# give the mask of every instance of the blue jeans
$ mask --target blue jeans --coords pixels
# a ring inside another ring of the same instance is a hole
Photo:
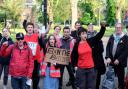
[[[58,89],[59,87],[59,78],[54,78],[50,77],[50,67],[47,67],[46,71],[46,75],[43,80],[43,89]]]
[[[11,80],[12,89],[30,89],[30,86],[26,85],[27,78],[25,77],[13,77],[12,75]]]

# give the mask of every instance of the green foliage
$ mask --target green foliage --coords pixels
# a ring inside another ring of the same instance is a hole
[[[4,27],[4,23],[2,23],[4,22],[0,23],[0,30],[1,32]]]
[[[81,12],[81,17],[79,18],[82,23],[85,24],[93,23],[95,21],[94,12],[93,14],[92,4],[87,2],[83,2],[82,4],[80,1],[78,5],[82,13]]]
[[[42,13],[41,10],[38,14],[37,18],[38,20],[38,22],[43,23],[44,22]]]
[[[92,20],[90,14],[91,13],[87,13],[85,12],[82,19],[81,17],[80,20],[82,23],[87,25],[88,24],[92,22]]]
[[[37,17],[36,17],[39,23],[43,23],[44,22],[43,18],[42,7],[42,0],[37,0],[37,2],[39,6],[40,7],[38,12],[37,13]]]
[[[69,20],[70,16],[71,17],[70,2],[69,0],[47,0],[48,4],[49,2],[52,8],[49,9],[52,9],[53,13],[52,11],[53,15],[53,19],[55,23],[61,23],[67,20]],[[39,2],[40,8],[40,12],[38,12],[38,21],[42,23],[43,21],[42,8],[41,4],[42,6],[42,1],[41,0],[37,0],[38,4]]]
[[[42,0],[37,0],[37,2],[41,5],[42,4]]]
[[[21,12],[22,12],[24,8],[25,2],[24,1],[26,0],[3,0],[3,2],[0,7],[0,10],[6,13],[7,15],[7,19],[13,20],[12,21],[14,26],[14,22],[20,21]]]
[[[5,13],[0,10],[0,22],[4,22],[5,17]]]
[[[61,16],[58,16],[54,17],[54,22],[57,23],[63,23],[63,19],[62,21]]]
[[[5,19],[6,15],[5,17],[5,12],[1,10],[0,11],[0,31],[1,31],[5,24]]]
[[[115,6],[116,8],[115,3],[113,0],[107,0],[107,8],[106,6],[107,10],[107,14],[106,18],[107,24],[110,24],[108,25],[113,26],[115,23],[115,16],[116,10]]]
[[[92,4],[90,3],[79,3],[78,5],[82,12],[85,12],[90,13],[91,17],[93,17],[93,13]]]
[[[54,4],[53,8],[54,20],[54,21],[58,23],[59,22],[65,22],[67,19],[68,21],[71,16],[70,3],[70,1],[68,0],[55,0],[53,6]]]
[[[94,24],[98,24],[99,22],[97,21],[101,21],[104,20],[105,16],[104,18],[105,12],[104,14],[105,4],[105,0],[80,0],[78,4],[78,6],[80,9],[80,13],[77,13],[81,15],[79,15],[82,19],[85,12],[90,14],[91,20],[93,21],[90,21]],[[99,12],[100,9],[100,14]]]

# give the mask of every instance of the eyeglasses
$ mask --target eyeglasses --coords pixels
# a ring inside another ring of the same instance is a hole
[[[18,41],[21,40],[25,39],[23,38],[16,38]]]

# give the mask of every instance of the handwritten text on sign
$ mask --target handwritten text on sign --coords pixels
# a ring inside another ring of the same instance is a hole
[[[48,62],[61,64],[68,65],[70,57],[70,51],[65,49],[56,48],[50,47],[47,48],[46,57],[46,61]]]

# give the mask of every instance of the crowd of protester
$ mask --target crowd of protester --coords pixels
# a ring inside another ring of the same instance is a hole
[[[26,34],[21,33],[17,33],[15,37],[16,41],[14,43],[10,36],[11,33],[9,29],[5,27],[2,31],[2,33],[0,37],[0,78],[4,69],[3,84],[3,89],[7,89],[8,75],[12,76],[11,77],[11,85],[13,89],[30,89],[31,86],[34,89],[63,89],[63,77],[65,68],[67,69],[69,76],[69,80],[66,85],[67,87],[71,86],[72,88],[73,89],[100,89],[100,85],[102,84],[101,79],[101,75],[105,74],[108,66],[111,66],[114,70],[114,74],[117,76],[118,80],[118,89],[126,89],[125,86],[125,80],[124,82],[125,74],[125,67],[127,67],[128,45],[128,37],[127,33],[123,33],[123,28],[121,23],[116,23],[115,26],[115,31],[110,37],[107,43],[105,58],[103,56],[104,48],[103,41],[102,43],[102,38],[104,35],[106,29],[106,25],[105,23],[101,23],[100,31],[98,32],[94,30],[94,27],[92,23],[89,24],[87,29],[84,28],[78,20],[75,24],[75,29],[72,29],[66,25],[63,29],[58,25],[54,27],[54,33],[49,35],[48,34],[51,28],[51,23],[49,24],[48,25],[45,33],[40,33],[40,29],[39,25],[34,23],[29,22],[28,23],[26,19],[23,23],[23,26],[26,32]],[[46,60],[46,55],[47,49],[48,47],[52,47],[61,49],[65,49],[70,51],[70,56],[68,65],[61,64],[48,62]],[[43,87],[39,87],[40,78],[42,78],[43,76]],[[126,26],[126,29],[128,29],[128,26]],[[105,61],[106,61],[107,65],[105,65]],[[103,89],[107,89],[109,88],[105,88]]]

